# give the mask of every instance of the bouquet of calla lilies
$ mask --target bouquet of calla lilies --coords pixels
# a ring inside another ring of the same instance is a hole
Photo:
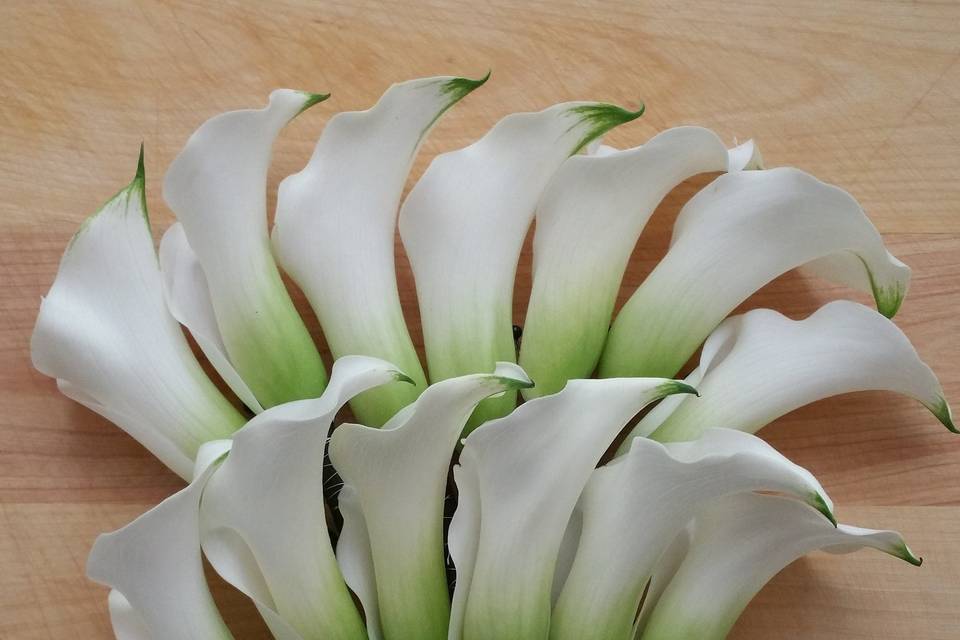
[[[637,148],[618,150],[598,143],[603,133],[642,114],[604,103],[574,102],[505,117],[475,144],[436,157],[402,203],[400,197],[419,146],[443,113],[486,81],[438,76],[395,84],[368,110],[331,117],[305,167],[280,183],[272,231],[265,206],[271,146],[286,123],[328,96],[277,89],[264,109],[227,112],[202,123],[166,172],[162,195],[177,218],[156,249],[146,211],[143,154],[133,181],[84,223],[66,250],[32,336],[33,363],[69,397],[121,426],[189,484],[123,528],[96,540],[86,569],[91,578],[110,587],[109,610],[119,640],[212,640],[232,637],[207,587],[202,560],[253,602],[277,640],[656,640],[724,638],[753,595],[784,566],[813,549],[842,553],[869,546],[919,566],[900,534],[837,524],[829,495],[814,477],[753,434],[798,406],[841,393],[872,389],[899,392],[920,401],[946,428],[956,431],[938,379],[891,320],[906,294],[911,270],[887,251],[878,232],[850,194],[794,168],[765,169],[752,141],[729,149],[708,129],[688,125],[667,130]],[[877,310],[847,301],[832,302],[801,321],[764,309],[726,317],[752,293],[779,275],[799,266],[872,295]],[[720,175],[682,207],[668,252],[613,319],[615,302],[632,249],[658,203],[680,182],[707,171]],[[424,367],[403,321],[393,249],[397,226],[413,269],[425,347]],[[535,218],[532,291],[519,339],[512,324],[514,280],[522,244]],[[281,269],[301,288],[336,359],[329,373],[283,282]],[[198,361],[184,328],[222,381],[215,385]],[[672,379],[701,346],[698,365],[682,380]],[[357,423],[333,424],[347,403]]]

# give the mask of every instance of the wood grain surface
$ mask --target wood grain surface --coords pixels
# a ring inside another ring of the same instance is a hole
[[[445,115],[419,155],[414,178],[435,153],[468,144],[507,112],[538,109],[566,99],[595,99],[648,108],[645,116],[608,136],[613,145],[638,145],[662,128],[680,124],[708,125],[727,140],[756,138],[769,165],[795,165],[853,192],[871,216],[893,252],[915,269],[913,285],[897,321],[940,377],[955,405],[960,399],[960,4],[953,2],[699,2],[665,3],[384,1],[302,2],[56,2],[5,0],[0,9],[0,362],[0,639],[111,638],[104,589],[83,578],[84,559],[96,534],[120,526],[182,485],[121,430],[56,393],[54,383],[30,368],[28,342],[40,298],[51,284],[61,252],[80,221],[131,178],[140,141],[147,145],[148,201],[157,236],[172,220],[160,197],[159,178],[198,123],[223,110],[263,105],[270,90],[281,86],[334,93],[330,100],[293,122],[277,145],[269,185],[303,166],[326,119],[337,111],[367,108],[395,80],[445,73],[479,76],[492,68],[492,81]],[[919,570],[872,552],[836,557],[816,554],[784,570],[753,602],[732,635],[740,639],[878,638],[951,639],[960,638],[960,438],[950,435],[915,402],[883,393],[862,393],[824,401],[786,416],[762,432],[776,447],[817,475],[837,502],[840,519],[866,526],[899,528],[926,562]],[[751,298],[746,307],[769,306],[800,318],[835,296],[863,297],[792,272]],[[663,253],[677,208],[710,177],[700,177],[673,191],[641,239],[621,292],[623,301]],[[268,637],[248,603],[221,585],[215,590],[239,639]],[[409,267],[400,252],[401,297],[411,326],[418,327]],[[516,299],[518,321],[529,289],[530,253],[521,259]]]

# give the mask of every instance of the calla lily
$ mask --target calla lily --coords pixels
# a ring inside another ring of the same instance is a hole
[[[547,636],[550,623],[551,585],[564,530],[586,482],[606,448],[631,417],[652,401],[676,393],[693,393],[693,389],[681,383],[661,379],[571,380],[562,392],[529,401],[506,417],[484,424],[465,439],[457,480],[463,515],[459,506],[450,529],[450,551],[458,574],[450,626],[450,638],[535,638]]]
[[[628,454],[595,471],[580,497],[581,531],[574,559],[553,612],[549,634],[552,639],[628,638],[656,561],[699,508],[725,495],[750,491],[776,491],[804,500],[834,520],[823,488],[808,471],[794,464],[754,435],[723,429],[707,430],[697,442],[663,445],[644,438],[636,438]]]
[[[719,424],[753,433],[780,416],[808,403],[837,394],[866,390],[885,390],[898,392],[921,401],[950,431],[957,431],[941,386],[932,370],[923,363],[905,335],[891,321],[869,308],[847,301],[836,301],[828,304],[804,320],[794,321],[773,311],[760,309],[727,319],[707,340],[702,351],[699,367],[685,380],[699,389],[701,397],[689,403],[683,400],[663,403],[644,417],[630,435],[651,435],[654,439],[668,441],[696,439],[709,425]],[[742,391],[745,387],[753,391],[748,397]]]
[[[64,254],[55,281],[43,301],[31,342],[33,365],[44,374],[56,378],[60,390],[69,397],[116,423],[183,478],[190,478],[196,453],[204,441],[228,437],[245,422],[239,412],[225,399],[205,375],[165,303],[160,272],[146,211],[144,172],[142,154],[135,179],[82,225]]]
[[[341,576],[327,532],[325,503],[322,498],[324,448],[334,415],[352,397],[375,386],[408,378],[387,362],[363,356],[349,356],[336,361],[328,387],[320,398],[283,404],[263,412],[235,434],[229,454],[208,481],[202,504],[203,551],[220,576],[252,599],[276,637],[285,640],[348,639],[365,637],[363,624]]]
[[[202,269],[206,287],[197,279],[183,282],[194,284],[198,290],[174,292],[181,321],[190,329],[198,328],[197,341],[207,351],[223,346],[226,352],[210,357],[222,371],[227,360],[263,407],[320,395],[327,377],[318,352],[283,283],[271,253],[266,216],[266,178],[273,141],[288,121],[328,96],[289,90],[273,91],[267,108],[227,112],[206,121],[192,136],[167,171],[162,194],[184,228],[183,232]],[[208,291],[220,338],[209,335],[209,319],[200,313],[207,307],[195,300]],[[170,252],[170,258],[189,257],[184,251]],[[169,264],[168,269],[187,268]]]
[[[754,144],[747,143],[729,152],[715,133],[700,127],[684,126],[662,132],[641,147],[620,151],[608,148],[596,155],[574,155],[561,166],[544,192],[537,209],[534,240],[533,287],[525,321],[519,362],[538,383],[523,394],[528,398],[557,392],[568,379],[589,377],[597,365],[607,334],[619,287],[631,253],[638,238],[658,204],[677,184],[701,172],[750,169],[758,162]]]
[[[496,124],[482,139],[465,148],[436,157],[406,199],[399,214],[399,229],[415,277],[428,366],[431,381],[493,369],[497,361],[515,362],[516,354],[512,326],[512,291],[519,255],[541,193],[563,161],[612,128],[641,116],[642,109],[633,113],[612,105],[580,102],[560,104],[536,113],[512,114]],[[510,391],[499,398],[483,402],[468,425],[468,431],[487,419],[506,415],[516,404],[516,391]]]
[[[749,433],[796,406],[836,393],[885,388],[917,398],[951,429],[954,425],[939,383],[895,325],[871,309],[837,301],[799,323],[765,310],[722,321],[752,290],[797,265],[873,294],[880,312],[891,317],[903,299],[909,276],[849,195],[795,169],[766,170],[752,141],[728,150],[712,132],[696,127],[673,128],[634,150],[618,151],[596,141],[607,129],[641,115],[606,104],[576,102],[504,118],[477,143],[436,158],[401,206],[400,196],[414,156],[437,117],[484,81],[440,76],[393,85],[373,108],[332,118],[305,169],[281,182],[272,247],[266,220],[266,175],[272,144],[286,122],[325,96],[277,90],[265,109],[230,112],[203,123],[170,168],[163,193],[179,219],[160,242],[159,265],[145,211],[143,172],[84,225],[68,249],[39,317],[32,345],[34,361],[69,396],[116,421],[191,484],[119,531],[100,537],[91,553],[88,574],[113,589],[107,599],[115,633],[121,640],[206,640],[231,637],[203,579],[202,552],[219,575],[251,599],[277,640],[440,640],[723,637],[750,598],[777,570],[807,550],[873,546],[918,564],[898,534],[835,525],[831,502],[816,479]],[[704,171],[727,171],[683,207],[669,253],[606,331],[629,254],[655,206],[676,183]],[[429,387],[401,314],[393,261],[394,227],[398,222],[416,280],[431,382]],[[536,212],[534,284],[519,358],[535,375],[516,365],[512,292],[520,247]],[[284,286],[270,248],[310,300],[336,359],[328,385],[318,353]],[[232,392],[256,415],[249,422],[207,379],[176,322],[183,324]],[[621,457],[596,467],[632,417],[656,400],[631,437]],[[623,375],[672,376],[706,338],[699,367],[684,381]],[[335,505],[324,499],[325,455],[344,482]],[[349,401],[358,424],[332,424]],[[585,381],[599,359],[601,379]],[[451,594],[446,551],[456,573]],[[529,400],[514,410],[521,388]]]
[[[199,506],[203,489],[215,466],[210,465],[189,485],[117,532],[99,535],[86,564],[89,578],[112,587],[109,599],[111,617],[118,640],[194,639],[227,640],[233,638],[217,609],[205,580],[201,556],[199,528]]]
[[[473,409],[484,398],[513,389],[528,387],[532,384],[520,367],[502,362],[492,374],[477,374],[449,379],[432,385],[420,396],[406,420],[388,429],[379,430],[355,424],[342,424],[330,439],[330,459],[341,476],[348,491],[349,511],[357,504],[365,526],[345,528],[338,550],[342,563],[345,555],[358,551],[371,557],[377,587],[378,619],[386,638],[446,638],[448,629],[450,608],[443,551],[443,512],[450,459],[461,432]],[[342,538],[347,534],[359,536],[366,534],[370,551],[363,550],[363,537],[357,542]],[[352,559],[346,562],[354,565],[360,562]]]
[[[820,273],[871,292],[881,313],[892,318],[901,304],[909,281],[910,269],[887,252],[879,234],[852,196],[797,169],[780,168],[723,174],[684,206],[676,222],[671,249],[620,311],[612,327],[598,368],[601,376],[646,375],[673,376],[724,317],[756,290],[785,271],[820,259]]]
[[[918,566],[922,562],[910,550],[897,532],[857,528],[845,525],[833,526],[807,505],[777,496],[746,493],[726,497],[713,504],[696,518],[689,551],[655,607],[640,637],[644,640],[672,640],[678,638],[696,638],[704,640],[720,640],[724,638],[750,600],[762,586],[785,566],[806,553],[820,549],[841,554],[868,546]]]
[[[286,178],[280,185],[272,239],[278,261],[303,290],[319,318],[332,355],[360,354],[381,357],[400,366],[416,384],[394,383],[369,391],[350,403],[355,416],[366,424],[381,426],[398,410],[413,401],[427,383],[405,324],[397,290],[394,253],[397,211],[404,185],[419,146],[442,113],[486,81],[449,77],[437,77],[410,81],[392,86],[372,109],[335,115],[328,123],[306,168]]]

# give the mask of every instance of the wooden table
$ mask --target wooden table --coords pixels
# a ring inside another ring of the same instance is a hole
[[[85,580],[82,565],[96,534],[117,527],[181,486],[179,481],[118,428],[57,394],[53,382],[30,369],[28,340],[41,297],[52,281],[60,254],[80,221],[130,178],[141,139],[147,146],[148,198],[157,236],[172,220],[160,198],[159,177],[194,127],[219,111],[261,105],[272,88],[283,86],[334,93],[332,98],[292,124],[277,146],[270,186],[304,164],[327,117],[336,111],[367,108],[392,81],[442,73],[479,76],[492,67],[493,80],[444,117],[421,153],[415,176],[435,153],[467,144],[504,114],[573,99],[598,99],[633,106],[644,100],[648,113],[610,136],[613,145],[636,145],[667,126],[692,122],[713,128],[727,140],[757,138],[769,165],[795,165],[850,190],[870,214],[893,252],[914,268],[913,286],[897,321],[942,380],[948,396],[960,404],[960,5],[954,3],[755,2],[604,4],[565,2],[326,2],[51,2],[7,0],[0,9],[0,284],[0,637],[9,640],[52,638],[110,639],[104,589]],[[926,562],[920,570],[872,552],[837,558],[818,554],[792,565],[763,591],[736,627],[735,638],[960,638],[960,439],[946,432],[917,403],[888,394],[866,393],[821,402],[779,420],[763,434],[786,454],[815,473],[837,500],[840,518],[867,526],[900,528]],[[798,318],[847,291],[791,273],[765,288],[747,306],[771,306]],[[673,214],[707,176],[680,187],[667,199],[641,240],[622,292],[625,299],[664,251]],[[228,616],[241,638],[267,637],[244,599],[217,587]],[[411,323],[417,324],[409,268],[400,256],[402,296]],[[518,320],[529,288],[530,251],[522,259],[517,292]]]

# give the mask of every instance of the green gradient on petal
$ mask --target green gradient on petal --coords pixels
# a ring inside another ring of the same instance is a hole
[[[250,252],[249,277],[245,280],[248,292],[255,291],[254,295],[224,297],[218,310],[218,321],[231,361],[264,408],[295,400],[319,397],[326,386],[327,375],[318,351],[287,291],[276,266],[268,252]],[[208,274],[211,290],[222,284]],[[244,308],[224,309],[225,305],[243,305]],[[230,279],[236,274],[219,274]]]
[[[868,276],[875,301],[877,309],[881,314],[888,318],[893,318],[899,310],[906,295],[906,291],[904,283],[896,281],[888,285],[882,285],[877,283],[872,272],[867,268]]]
[[[543,600],[542,596],[550,594],[550,582],[552,578],[528,576],[522,576],[522,588],[504,583],[503,589],[495,593],[485,591],[486,598],[481,598],[476,594],[469,594],[463,630],[462,640],[497,640],[537,638],[546,638],[549,632],[550,620],[550,599]],[[475,574],[473,580],[485,582],[489,579]],[[488,601],[491,595],[495,596],[495,601]],[[538,583],[536,587],[529,587],[533,583]]]
[[[747,603],[744,603],[740,609],[732,614],[728,612],[724,616],[713,619],[707,619],[695,618],[688,615],[672,612],[666,615],[657,615],[657,608],[644,631],[640,636],[640,640],[724,640],[736,622]]]
[[[606,341],[619,281],[614,275],[604,277],[594,276],[591,281],[583,284],[575,298],[578,304],[573,308],[557,308],[543,309],[539,316],[539,330],[530,330],[529,324],[525,327],[521,342],[519,362],[537,385],[523,394],[526,399],[548,395],[560,391],[569,379],[589,378],[597,366]],[[557,349],[555,345],[563,345],[563,349]]]

